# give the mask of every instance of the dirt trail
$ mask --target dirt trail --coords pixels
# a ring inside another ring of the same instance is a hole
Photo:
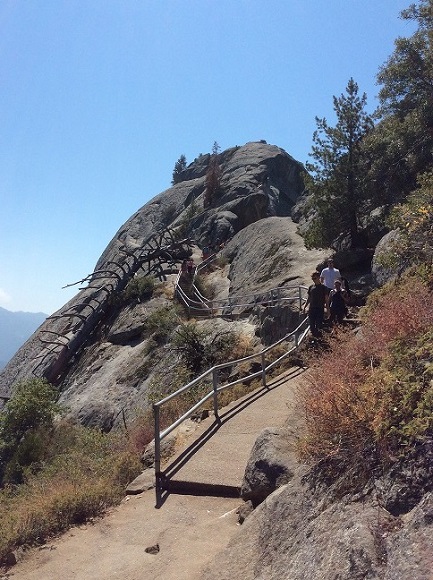
[[[260,389],[223,409],[218,425],[211,416],[187,436],[183,447],[168,465],[173,481],[190,482],[188,493],[199,488],[191,482],[201,483],[208,495],[188,495],[183,482],[182,493],[169,493],[162,497],[160,507],[156,508],[155,489],[124,499],[121,505],[96,522],[75,528],[42,548],[29,551],[24,559],[9,571],[8,577],[20,580],[163,580],[199,580],[204,567],[225,546],[238,529],[236,510],[242,501],[236,497],[219,497],[211,495],[216,489],[209,484],[224,486],[228,492],[241,485],[243,474],[253,444],[261,428],[282,426],[287,420],[295,427],[298,415],[295,408],[295,391],[302,377],[302,370],[292,369],[269,382],[268,389]],[[157,545],[160,549],[156,554],[146,553],[146,548]]]

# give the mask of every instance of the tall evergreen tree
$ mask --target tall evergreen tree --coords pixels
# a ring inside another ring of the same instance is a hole
[[[312,200],[315,216],[305,238],[308,247],[330,247],[341,232],[348,235],[352,246],[361,246],[362,242],[359,233],[359,215],[365,199],[364,175],[365,171],[365,160],[361,146],[362,140],[373,127],[372,118],[365,112],[366,94],[359,96],[357,83],[351,78],[347,85],[345,94],[333,98],[333,106],[337,119],[335,127],[331,127],[325,118],[316,118],[317,128],[313,135],[313,146],[310,155],[313,159],[314,163],[307,163],[307,168],[310,174],[307,178],[307,185],[312,194]]]
[[[185,155],[182,154],[175,164],[172,176],[172,185],[174,185],[182,180],[181,176],[182,172],[186,169],[187,164]]]
[[[416,187],[418,174],[428,171],[433,163],[433,0],[421,0],[401,12],[401,18],[417,23],[417,29],[411,37],[401,37],[396,40],[394,52],[380,69],[377,78],[381,88],[379,93],[380,107],[378,112],[382,119],[371,136],[365,141],[371,161],[370,173],[371,189],[379,202],[391,205],[398,201],[404,201],[406,195]]]
[[[406,20],[417,21],[418,27],[414,34],[409,38],[401,37],[396,40],[394,52],[380,69],[377,78],[382,87],[379,94],[382,112],[393,113],[403,116],[416,109],[428,114],[431,121],[433,113],[433,0],[421,0],[416,4],[412,4],[408,9],[401,11],[401,17]]]

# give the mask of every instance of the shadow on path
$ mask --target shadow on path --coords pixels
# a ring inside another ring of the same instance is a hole
[[[161,508],[170,494],[199,495],[226,497],[239,497],[240,488],[236,486],[204,483],[192,481],[172,480],[179,471],[205,444],[210,439],[214,436],[223,425],[249,406],[286,382],[301,375],[306,370],[303,368],[296,368],[280,375],[266,386],[249,394],[216,418],[211,425],[165,468],[156,484],[156,508]]]

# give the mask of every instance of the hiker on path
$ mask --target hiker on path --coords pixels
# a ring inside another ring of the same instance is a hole
[[[322,284],[319,272],[315,271],[311,276],[313,283],[308,290],[308,297],[303,309],[305,313],[307,306],[309,307],[308,314],[309,318],[310,330],[313,336],[319,336],[324,319],[325,309],[328,311],[329,290]]]
[[[194,266],[194,262],[191,258],[187,260],[187,270],[189,275],[192,276],[193,274]]]
[[[334,283],[336,279],[340,279],[341,275],[339,269],[335,268],[333,259],[329,258],[327,261],[327,267],[322,270],[320,276],[322,283],[327,287],[329,292],[334,288]]]
[[[347,303],[349,299],[346,291],[342,287],[342,282],[339,280],[335,280],[334,289],[330,292],[329,296],[329,300],[330,320],[332,324],[336,322],[341,323],[347,314]]]

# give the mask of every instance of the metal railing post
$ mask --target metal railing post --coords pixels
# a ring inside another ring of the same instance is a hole
[[[217,418],[219,417],[218,412],[218,369],[214,368],[212,372],[213,395],[214,416]]]
[[[161,473],[161,468],[160,437],[160,411],[159,406],[153,404],[154,417],[155,439],[154,437],[155,451],[155,476],[156,488],[158,489],[160,485]]]
[[[267,387],[266,378],[266,368],[265,355],[262,351],[261,356],[262,374],[262,383],[264,387]]]
[[[299,310],[302,312],[302,289],[300,285],[298,288]]]

